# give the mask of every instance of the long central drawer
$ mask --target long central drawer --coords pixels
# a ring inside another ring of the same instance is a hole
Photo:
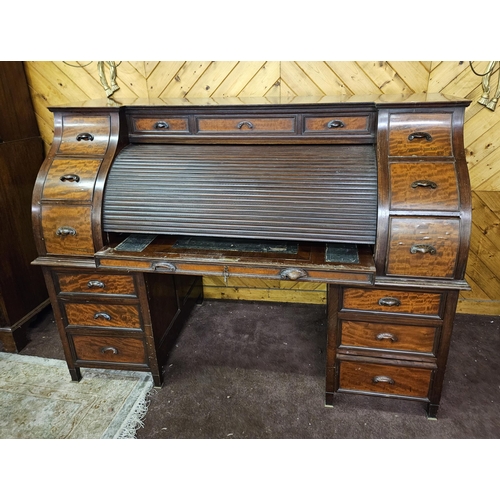
[[[189,235],[220,237],[260,238],[371,244],[375,243],[377,214],[377,172],[375,151],[373,145],[316,145],[312,147],[288,145],[195,145],[133,144],[125,148],[117,157],[110,171],[104,193],[103,210],[103,229],[112,232]]]

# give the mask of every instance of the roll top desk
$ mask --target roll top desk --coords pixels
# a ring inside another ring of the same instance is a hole
[[[337,392],[393,397],[424,402],[429,417],[437,417],[458,294],[469,287],[464,279],[471,227],[471,196],[463,143],[464,110],[470,102],[441,95],[383,96],[304,99],[281,102],[226,99],[196,103],[181,100],[92,101],[53,108],[55,128],[53,144],[40,170],[33,195],[32,218],[39,257],[33,263],[42,267],[72,380],[80,381],[82,367],[151,371],[156,386],[163,385],[162,369],[172,344],[194,304],[202,299],[202,276],[240,277],[327,283],[326,404],[332,405]]]

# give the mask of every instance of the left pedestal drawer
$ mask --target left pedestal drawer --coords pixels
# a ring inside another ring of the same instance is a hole
[[[76,361],[89,361],[117,363],[128,363],[146,365],[147,361],[145,346],[142,338],[132,338],[109,336],[103,336],[71,335],[70,338],[73,344],[76,357]]]

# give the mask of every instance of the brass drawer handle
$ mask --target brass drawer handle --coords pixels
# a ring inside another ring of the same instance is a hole
[[[329,123],[328,121],[327,128],[333,129],[331,128],[341,128],[345,127],[345,123],[340,120],[331,120]]]
[[[74,174],[67,174],[60,177],[60,181],[65,182],[77,182],[77,184],[80,180],[80,178],[78,175]]]
[[[56,231],[56,235],[59,236],[68,236],[68,235],[72,236],[76,236],[77,233],[75,229],[71,227],[65,226],[61,227],[59,227]]]
[[[237,128],[240,129],[242,129],[243,126],[247,126],[249,129],[253,129],[254,127],[254,125],[249,121],[241,121],[241,122],[237,124]]]
[[[412,141],[416,139],[424,139],[428,141],[426,142],[430,142],[432,141],[432,137],[429,133],[425,132],[413,132],[415,133],[411,133],[408,137],[408,141]]]
[[[171,263],[167,262],[159,262],[161,263],[156,263],[153,265],[153,269],[156,270],[163,270],[173,272],[177,269],[175,265]]]
[[[376,337],[377,340],[385,340],[387,339],[393,341],[391,342],[396,342],[398,341],[398,337],[391,333],[383,332],[376,335]]]
[[[114,347],[110,346],[107,347],[103,347],[99,350],[102,354],[106,354],[108,352],[112,353],[113,355],[117,355],[119,350]]]
[[[411,184],[411,188],[415,189],[419,187],[424,187],[424,188],[428,187],[432,189],[436,189],[437,188],[437,184],[435,182],[427,180],[417,180]]]
[[[289,268],[282,270],[280,273],[280,277],[283,279],[296,280],[300,278],[307,277],[308,275],[306,271],[302,269],[296,268]]]
[[[154,129],[158,130],[169,129],[169,125],[167,122],[163,121],[159,121],[154,124]]]
[[[384,297],[380,299],[379,298],[378,304],[382,306],[395,307],[397,307],[401,305],[401,303],[399,299],[392,297]]]
[[[79,141],[92,141],[94,140],[94,136],[92,134],[88,133],[81,133],[77,135],[76,140]]]
[[[103,312],[99,312],[94,314],[94,319],[103,319],[107,321],[111,321],[111,316],[108,314]]]
[[[103,289],[105,288],[105,284],[102,282],[98,280],[90,280],[87,285],[89,289],[90,288],[99,288]]]
[[[376,376],[372,378],[373,383],[387,383],[391,385],[394,385],[395,383],[393,379],[387,376]]]
[[[419,253],[425,254],[428,253],[434,256],[437,252],[436,248],[430,245],[424,244],[414,244],[416,245],[412,245],[410,249],[410,253],[414,254]]]

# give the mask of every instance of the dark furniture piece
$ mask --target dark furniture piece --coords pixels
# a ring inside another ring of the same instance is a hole
[[[336,391],[424,401],[430,418],[437,415],[459,290],[468,288],[464,278],[471,225],[470,189],[463,145],[463,117],[468,101],[438,95],[390,96],[341,98],[305,99],[280,103],[204,102],[201,106],[184,100],[173,101],[89,102],[55,108],[55,139],[41,170],[33,196],[33,221],[39,256],[34,263],[43,267],[72,379],[80,380],[80,367],[118,368],[150,371],[157,385],[162,385],[162,371],[171,345],[191,308],[202,296],[201,276],[210,275],[324,282],[328,284],[326,403],[331,406]]]
[[[47,291],[41,270],[30,265],[37,255],[32,229],[30,212],[32,193],[38,171],[45,157],[43,145],[38,128],[22,62],[0,62],[0,257],[0,348],[8,352],[18,352],[27,344],[26,327],[39,311],[48,305],[49,301]]]

